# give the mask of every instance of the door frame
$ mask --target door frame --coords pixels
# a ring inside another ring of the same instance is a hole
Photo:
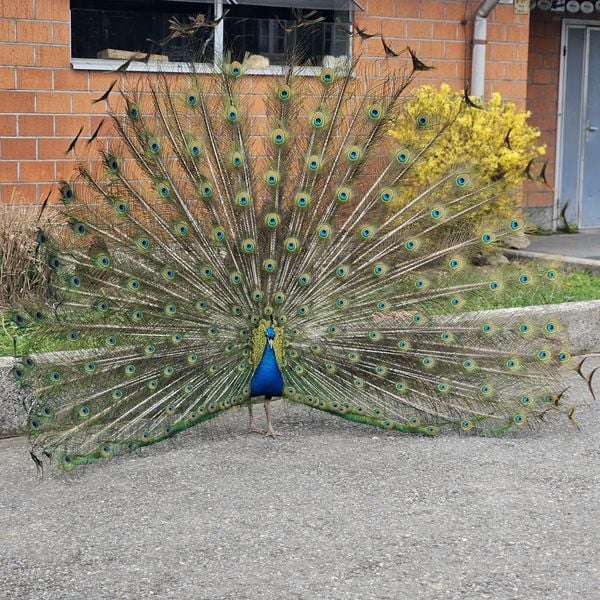
[[[567,41],[568,28],[574,25],[586,30],[591,26],[600,29],[600,20],[563,19],[561,25],[560,61],[559,74],[558,104],[556,134],[556,147],[553,213],[552,229],[556,230],[558,224],[559,210],[559,198],[562,182],[563,158],[563,110],[565,105],[566,87],[566,53],[562,50],[566,47]],[[582,106],[582,116],[586,115],[589,60],[584,64],[585,70],[583,74],[583,89],[581,98]],[[578,188],[579,194],[577,200],[576,212],[577,216],[577,227],[582,228],[579,224],[581,209],[581,200],[583,169],[580,168],[578,175]],[[585,155],[581,135],[580,140],[580,154],[585,161]]]

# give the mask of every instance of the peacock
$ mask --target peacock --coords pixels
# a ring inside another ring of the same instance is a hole
[[[38,233],[41,255],[51,270],[51,300],[44,306],[22,305],[10,313],[19,330],[34,332],[31,350],[17,358],[13,375],[30,388],[35,398],[28,417],[34,461],[49,459],[66,470],[140,449],[167,439],[236,407],[247,407],[250,430],[275,438],[270,403],[280,398],[359,423],[388,430],[430,436],[452,429],[465,434],[497,435],[539,424],[569,410],[561,400],[564,388],[561,373],[571,360],[558,323],[513,317],[497,320],[486,311],[472,312],[476,302],[528,286],[555,285],[557,271],[531,269],[512,279],[501,268],[481,269],[472,262],[525,229],[522,218],[476,221],[481,209],[507,191],[503,175],[481,177],[477,164],[462,164],[459,159],[441,175],[417,178],[418,166],[431,157],[460,115],[411,114],[405,95],[416,71],[386,58],[376,73],[355,57],[307,72],[293,59],[263,92],[244,61],[226,60],[211,72],[175,76],[158,73],[105,94],[114,135],[99,141],[99,160],[80,164],[72,180],[59,182],[61,224]],[[406,146],[388,134],[397,122],[408,123],[414,132]],[[258,430],[251,410],[256,402],[264,402],[268,429]],[[35,349],[60,343],[73,350],[38,354]],[[480,109],[466,94],[459,114]]]

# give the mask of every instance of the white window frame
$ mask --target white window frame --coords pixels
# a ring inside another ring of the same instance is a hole
[[[128,67],[126,72],[159,72],[188,73],[193,72],[188,62],[150,62],[132,61]],[[71,57],[70,61],[71,67],[75,70],[102,71],[114,71],[127,61],[120,59],[88,58],[77,58]],[[215,28],[214,41],[214,57],[212,63],[196,63],[193,70],[198,73],[215,73],[216,65],[223,61],[224,51],[224,20],[221,20]],[[264,69],[250,69],[246,73],[252,75],[260,75],[283,76],[287,71],[287,67],[280,65],[270,65]],[[297,74],[307,76],[315,76],[321,73],[321,67],[313,66],[305,66],[298,69]],[[224,10],[224,0],[214,0],[215,19],[222,18]],[[348,57],[352,58],[352,38],[349,39]]]

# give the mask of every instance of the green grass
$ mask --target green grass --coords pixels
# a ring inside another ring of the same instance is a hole
[[[600,299],[600,275],[594,274],[586,270],[572,270],[560,273],[560,279],[555,285],[537,286],[527,286],[520,289],[511,289],[510,293],[504,294],[499,296],[487,294],[472,301],[465,308],[471,310],[480,310],[550,304]],[[4,328],[0,328],[0,356],[12,356],[14,351],[13,335],[16,339],[16,348],[17,354],[25,354],[30,343],[31,337],[35,335],[35,329],[30,327],[25,335],[18,331],[16,326],[4,319]],[[66,341],[62,342],[50,339],[45,342],[37,340],[35,346],[35,352],[70,350],[83,347]],[[502,267],[501,270],[507,279],[518,277],[520,273],[531,269],[532,263],[520,264],[515,262]]]

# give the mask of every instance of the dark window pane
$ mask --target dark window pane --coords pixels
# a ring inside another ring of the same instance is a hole
[[[171,61],[186,61],[189,57],[188,41],[181,37],[170,41],[164,48],[159,49],[151,40],[158,41],[166,38],[169,34],[169,20],[175,17],[182,22],[187,22],[189,17],[201,12],[210,19],[214,17],[214,3],[140,0],[117,1],[109,0],[71,0],[71,25],[72,57],[77,58],[97,58],[99,52],[108,49],[157,53],[167,55]],[[201,28],[194,39],[194,47],[200,50],[201,54],[197,60],[201,62],[212,62],[214,50],[213,40],[214,28]]]
[[[224,7],[229,11],[224,20],[224,41],[225,51],[230,51],[235,60],[243,60],[246,53],[257,54],[267,57],[272,65],[282,65],[289,61],[291,53],[294,49],[300,52],[304,63],[320,65],[324,56],[343,56],[348,54],[349,46],[349,37],[341,29],[349,30],[350,15],[349,11],[321,10],[309,17],[309,21],[321,16],[325,20],[297,28],[297,19],[289,7],[231,5]]]

